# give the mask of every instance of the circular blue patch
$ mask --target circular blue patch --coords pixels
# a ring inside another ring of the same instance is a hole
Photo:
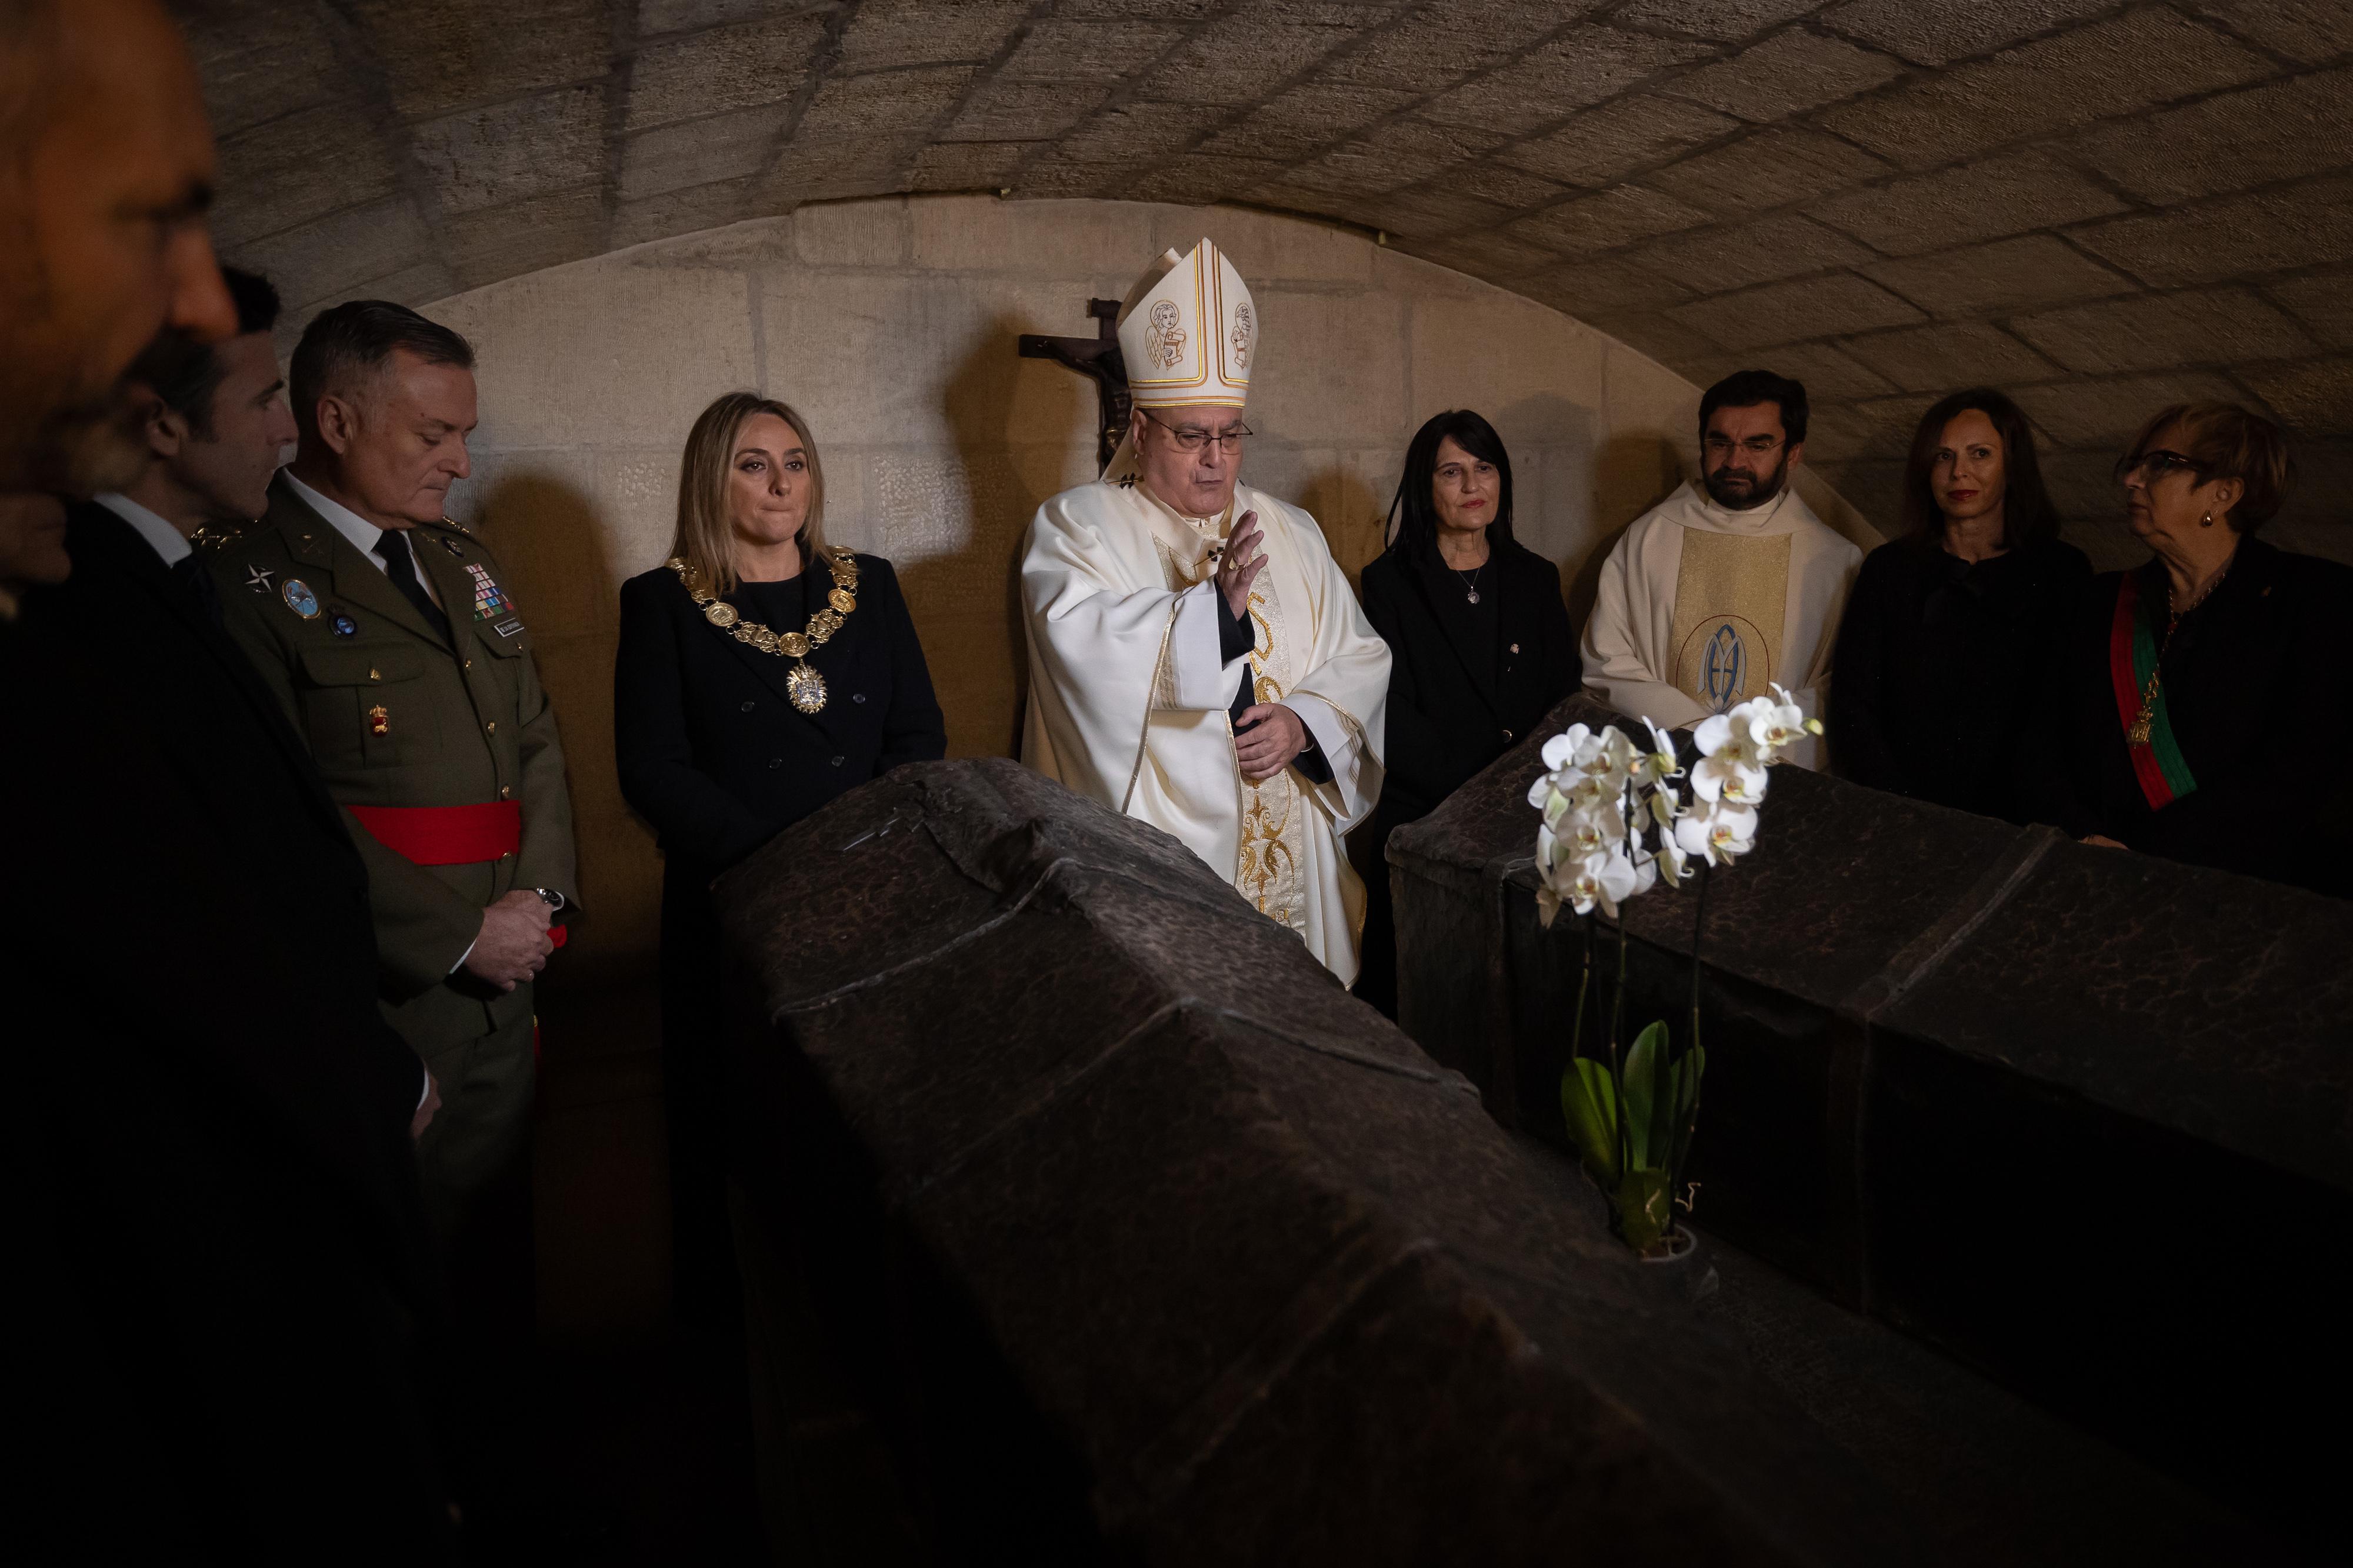
[[[280,592],[284,603],[301,617],[306,619],[316,618],[320,613],[320,604],[315,595],[304,582],[298,578],[290,578],[283,585]]]
[[[355,620],[348,615],[337,614],[331,619],[331,628],[335,636],[348,637],[355,636],[358,629]]]

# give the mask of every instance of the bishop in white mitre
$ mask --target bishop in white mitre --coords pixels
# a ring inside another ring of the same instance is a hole
[[[1343,835],[1370,812],[1379,791],[1389,652],[1370,627],[1313,517],[1239,480],[1245,402],[1260,353],[1253,300],[1230,262],[1206,238],[1187,256],[1166,252],[1123,302],[1117,333],[1134,405],[1127,437],[1100,479],[1049,499],[1030,524],[1020,571],[1031,676],[1022,760],[1071,789],[1169,832],[1236,888],[1259,911],[1293,931],[1345,984],[1356,974],[1365,893],[1344,852]]]
[[[1840,618],[1862,552],[1817,517],[1788,481],[1803,454],[1803,388],[1769,373],[1744,372],[1710,389],[1702,405],[1703,486],[1686,483],[1630,527],[1604,563],[1581,647],[1585,685],[1599,701],[1668,729],[1686,728],[1781,684],[1809,717],[1820,716]],[[1810,738],[1783,753],[1807,768],[1819,766],[1818,742]],[[1792,398],[1796,440],[1784,424],[1784,396]]]

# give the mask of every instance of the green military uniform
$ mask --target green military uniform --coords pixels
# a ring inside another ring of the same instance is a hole
[[[549,889],[573,903],[576,883],[571,814],[555,721],[532,657],[532,637],[504,589],[505,574],[481,542],[453,523],[409,529],[410,550],[450,622],[454,651],[375,563],[294,492],[282,473],[273,483],[267,517],[208,554],[229,631],[248,652],[306,741],[367,865],[385,1015],[438,1079],[443,1104],[418,1148],[427,1195],[446,1225],[522,1145],[534,1082],[533,986],[502,993],[458,967],[478,935],[485,908],[513,889]],[[379,842],[350,808],[478,806],[508,800],[521,803],[520,847],[489,860],[421,865]]]

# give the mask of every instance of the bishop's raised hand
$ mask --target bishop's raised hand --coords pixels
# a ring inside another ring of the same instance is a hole
[[[1247,619],[1250,590],[1266,563],[1255,510],[1242,513],[1225,546],[1216,574],[1217,584],[1235,619]]]

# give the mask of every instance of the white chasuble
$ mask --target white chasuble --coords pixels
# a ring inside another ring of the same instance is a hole
[[[1599,700],[1624,713],[1682,729],[1782,684],[1809,716],[1820,715],[1840,617],[1862,552],[1820,521],[1792,488],[1750,511],[1723,508],[1688,483],[1630,527],[1604,563],[1582,645],[1585,685]],[[1819,743],[1810,739],[1785,754],[1808,768],[1819,765]]]
[[[1059,494],[1040,507],[1026,542],[1021,572],[1030,678],[1022,761],[1075,791],[1169,832],[1235,887],[1258,910],[1300,935],[1314,955],[1345,983],[1356,977],[1365,892],[1345,857],[1341,836],[1368,814],[1379,792],[1389,650],[1372,631],[1312,517],[1263,493],[1240,486],[1223,517],[1187,520],[1134,483],[1104,479]],[[1241,779],[1229,711],[1247,680],[1251,702],[1285,704],[1299,717],[1332,770],[1331,783],[1314,784],[1293,766],[1256,786]],[[1221,662],[1214,560],[1238,516],[1256,510],[1267,561],[1249,601],[1253,648],[1229,665]]]

